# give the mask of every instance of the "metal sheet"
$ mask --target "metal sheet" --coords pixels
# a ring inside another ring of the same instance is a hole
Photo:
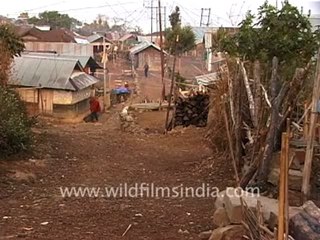
[[[23,56],[21,57],[17,57],[14,59],[12,75],[9,81],[9,84],[23,86],[43,88],[59,89],[68,90],[75,90],[82,89],[82,84],[76,87],[70,82],[70,78],[76,66],[80,66],[80,62],[76,59],[72,59],[53,57],[27,56]]]
[[[86,88],[99,82],[100,81],[96,78],[90,75],[83,72],[73,72],[70,78],[71,83],[74,87],[76,90],[80,90]]]

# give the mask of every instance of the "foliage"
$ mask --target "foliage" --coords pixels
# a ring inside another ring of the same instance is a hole
[[[11,26],[9,25],[0,25],[0,55],[1,59],[0,64],[0,85],[5,85],[8,79],[8,76],[10,68],[11,61],[14,56],[18,56],[23,51],[24,47],[24,45],[22,41],[14,32]]]
[[[22,150],[27,148],[31,142],[31,122],[27,116],[25,107],[18,95],[15,91],[3,86],[0,86],[0,106],[1,104],[0,113],[0,155],[6,155],[16,153]]]
[[[20,55],[24,48],[24,45],[22,41],[15,33],[13,29],[10,25],[0,25],[0,45],[1,45],[6,49],[7,49],[10,55],[11,59],[12,57]]]
[[[30,144],[31,138],[30,122],[29,121],[24,106],[19,97],[13,90],[9,89],[6,85],[12,60],[13,57],[19,55],[25,47],[21,39],[15,35],[11,27],[6,25],[1,25],[0,28],[0,83],[0,133],[0,155],[5,155],[18,152],[19,150],[24,149]]]
[[[194,48],[195,46],[195,36],[190,26],[183,27],[181,26],[180,13],[179,7],[176,7],[175,11],[169,16],[170,24],[171,22],[171,28],[166,29],[165,34],[165,49],[171,53],[174,53],[176,48],[178,54],[181,54]],[[176,42],[177,38],[179,35],[178,42]]]
[[[294,67],[305,65],[315,53],[318,47],[318,42],[319,36],[318,32],[312,32],[312,28],[307,16],[302,15],[297,8],[289,4],[286,0],[281,9],[277,9],[266,2],[259,8],[257,16],[248,12],[245,19],[240,24],[239,32],[237,34],[224,38],[220,44],[223,50],[234,56],[253,61],[257,59],[264,61],[270,61],[274,56],[278,57],[280,63],[284,62],[288,64],[294,64]],[[254,23],[255,18],[257,18],[257,22]]]
[[[30,24],[41,25],[48,25],[53,28],[65,28],[69,29],[76,25],[81,25],[81,22],[71,17],[67,14],[62,14],[57,11],[46,11],[41,13],[40,13],[38,17],[33,17],[28,19],[28,23]]]
[[[95,32],[105,32],[111,29],[110,28],[108,21],[103,19],[101,15],[98,15],[98,20],[94,20],[93,22],[89,24],[85,23],[82,27],[82,28],[78,30],[79,34],[81,34],[87,36],[91,35]]]
[[[228,64],[231,81],[223,93],[228,96],[226,110],[233,122],[229,124],[233,137],[232,141],[235,148],[235,155],[240,166],[247,165],[248,169],[240,182],[245,185],[255,176],[261,186],[266,182],[269,173],[273,152],[279,150],[280,145],[281,133],[285,128],[286,120],[305,99],[301,99],[304,95],[309,96],[304,90],[309,86],[310,76],[310,64],[319,46],[319,32],[314,32],[307,16],[303,15],[297,8],[284,1],[280,10],[266,2],[259,8],[256,16],[249,11],[236,32],[232,33],[222,28],[214,35],[212,47],[218,51],[227,52],[234,64]],[[218,122],[221,116],[215,115],[214,122]],[[267,106],[270,100],[271,107]]]

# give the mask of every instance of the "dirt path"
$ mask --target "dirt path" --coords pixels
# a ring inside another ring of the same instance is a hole
[[[213,206],[213,198],[149,198],[145,197],[131,198],[126,197],[110,198],[100,197],[62,198],[59,187],[116,187],[120,184],[153,183],[157,186],[173,187],[182,184],[186,186],[199,186],[203,183],[208,183],[223,187],[228,184],[225,174],[231,170],[221,162],[210,159],[211,152],[203,139],[205,129],[190,128],[166,136],[154,133],[137,135],[122,132],[118,129],[117,116],[112,114],[101,124],[56,125],[43,126],[36,129],[38,145],[34,153],[29,156],[21,156],[20,160],[0,162],[0,239],[15,239],[19,236],[28,239],[197,239],[198,233],[211,228],[211,217]],[[151,131],[162,128],[164,114],[160,112],[139,114],[139,123]],[[131,223],[131,228],[124,237],[120,237]],[[209,162],[215,164],[209,167]]]

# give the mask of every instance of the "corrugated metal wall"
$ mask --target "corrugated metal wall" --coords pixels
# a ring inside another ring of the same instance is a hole
[[[88,44],[84,45],[85,44],[71,43],[51,42],[25,42],[25,46],[27,51],[55,51],[60,54],[70,55],[87,56],[94,56],[93,53],[93,46],[92,46]]]

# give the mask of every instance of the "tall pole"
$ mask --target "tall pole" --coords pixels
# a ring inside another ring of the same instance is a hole
[[[106,111],[107,107],[107,93],[106,95],[107,88],[107,84],[106,67],[106,47],[105,36],[103,36],[103,59],[102,57],[103,61],[103,68],[104,82],[103,87],[104,85],[104,111]]]
[[[314,143],[316,126],[318,119],[318,105],[320,94],[319,92],[320,88],[320,47],[318,51],[317,62],[316,75],[315,75],[313,91],[312,102],[309,131],[307,138],[307,145],[303,172],[302,191],[303,196],[303,201],[306,201],[310,194],[310,182],[312,163],[313,157]]]
[[[152,36],[153,32],[153,0],[151,0],[151,42],[153,42],[153,34]]]
[[[159,24],[160,36],[160,40],[161,58],[161,74],[162,88],[162,92],[161,97],[162,95],[162,101],[164,101],[165,97],[165,91],[164,74],[164,60],[163,43],[163,35],[162,28],[161,11],[161,0],[158,1],[159,17]]]
[[[171,84],[169,97],[170,97],[169,99],[167,111],[166,117],[165,128],[165,133],[167,132],[169,125],[168,127],[169,114],[171,106],[172,98],[175,85],[175,71],[176,63],[177,47],[179,40],[179,35],[176,36],[175,46],[174,55],[173,66],[171,80]],[[173,125],[172,127],[174,127]]]

